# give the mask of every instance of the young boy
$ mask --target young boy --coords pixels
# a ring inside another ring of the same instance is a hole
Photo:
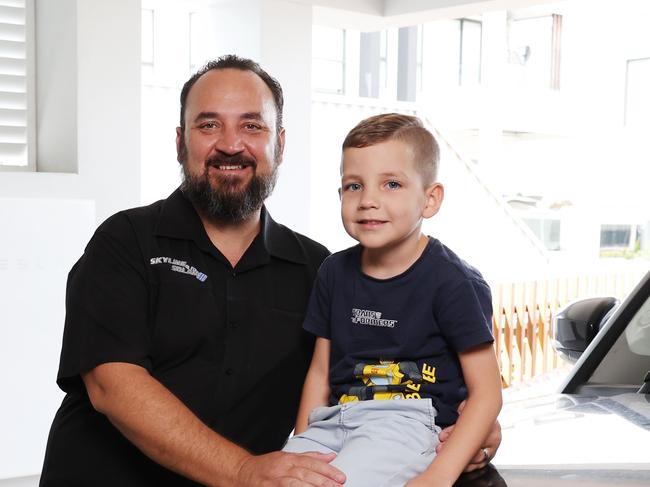
[[[479,273],[435,239],[421,234],[422,220],[437,214],[443,199],[443,186],[436,180],[439,149],[433,136],[416,117],[387,113],[361,121],[344,139],[342,161],[341,214],[345,230],[360,244],[329,257],[320,268],[303,327],[318,337],[310,369],[306,378],[294,435],[286,444],[284,451],[338,453],[332,463],[347,475],[346,487],[451,486],[481,445],[495,421],[501,406],[501,384],[497,362],[492,346],[490,289]],[[456,423],[455,431],[437,457],[435,452],[440,428]],[[466,405],[460,418],[455,408],[466,398]]]

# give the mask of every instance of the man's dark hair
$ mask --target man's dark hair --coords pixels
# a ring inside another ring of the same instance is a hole
[[[210,61],[206,64],[198,71],[191,76],[183,86],[180,96],[181,109],[180,110],[180,127],[184,133],[185,123],[184,119],[187,97],[192,87],[199,78],[206,73],[212,70],[231,69],[236,69],[244,71],[251,71],[260,77],[268,87],[273,95],[276,111],[276,132],[282,128],[283,101],[283,93],[280,83],[261,68],[257,62],[234,55],[226,55],[214,60]]]

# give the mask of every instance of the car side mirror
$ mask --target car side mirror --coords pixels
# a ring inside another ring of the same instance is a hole
[[[552,346],[559,353],[561,357],[570,362],[575,362],[593,339],[619,304],[619,300],[612,297],[601,297],[578,300],[569,304],[556,313],[553,319],[552,336]]]

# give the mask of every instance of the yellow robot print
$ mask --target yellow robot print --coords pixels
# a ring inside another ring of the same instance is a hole
[[[419,391],[423,378],[415,362],[402,362],[380,361],[380,364],[368,364],[362,363],[355,365],[354,374],[356,378],[361,379],[364,385],[350,387],[349,392],[341,397],[339,403],[372,399],[377,400],[419,398]]]

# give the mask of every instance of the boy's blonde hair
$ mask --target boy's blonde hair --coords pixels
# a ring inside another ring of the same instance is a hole
[[[343,142],[342,149],[351,148],[363,148],[391,140],[398,140],[410,146],[413,151],[414,161],[426,185],[436,181],[439,161],[439,146],[431,132],[425,128],[421,120],[417,117],[395,113],[387,113],[370,117],[359,122],[348,134]]]

